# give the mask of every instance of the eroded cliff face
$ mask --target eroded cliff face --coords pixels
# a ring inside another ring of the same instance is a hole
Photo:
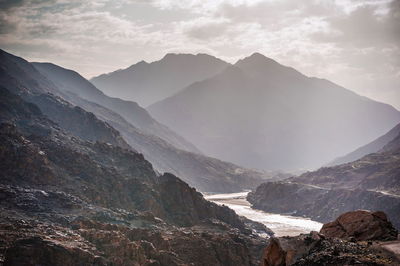
[[[229,208],[218,206],[205,200],[202,195],[172,174],[157,175],[142,155],[122,145],[101,142],[101,140],[85,140],[66,131],[42,114],[39,108],[1,87],[0,92],[0,184],[0,225],[1,229],[0,261],[7,265],[148,265],[257,265],[265,240],[255,235],[248,225]],[[104,122],[94,120],[108,132]],[[109,137],[116,141],[118,133]],[[90,115],[85,114],[91,124]]]

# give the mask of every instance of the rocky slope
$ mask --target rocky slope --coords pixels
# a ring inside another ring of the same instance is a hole
[[[388,105],[379,103],[354,93],[329,81],[305,76],[292,68],[284,66],[260,54],[254,54],[249,57],[241,60],[210,79],[194,83],[172,96],[146,108],[154,118],[176,131],[195,145],[206,154],[241,165],[261,169],[274,169],[291,170],[316,168],[329,162],[335,158],[351,151],[380,136],[400,122],[400,112]]]
[[[199,54],[195,55],[189,54],[168,54],[159,61],[149,63],[142,61],[127,68],[92,78],[91,82],[102,91],[111,96],[131,100],[137,102],[142,106],[147,106],[170,96],[174,94],[183,88],[197,81],[200,81],[215,75],[230,64],[214,57],[204,54]]]
[[[23,93],[26,99],[37,104],[43,113],[55,121],[66,131],[84,138],[85,131],[87,137],[92,137],[98,134],[105,134],[105,130],[92,135],[95,125],[87,124],[84,111],[92,112],[86,115],[92,117],[94,121],[101,120],[106,128],[115,128],[127,143],[136,150],[143,154],[153,165],[158,172],[168,172],[181,176],[183,180],[202,191],[215,192],[230,192],[254,188],[264,180],[276,176],[274,172],[269,173],[247,169],[235,165],[198,154],[178,149],[168,142],[156,136],[145,133],[137,126],[131,124],[121,115],[99,104],[84,99],[75,94],[80,91],[87,97],[92,94],[93,90],[98,91],[93,94],[100,94],[107,98],[81,77],[77,78],[77,73],[55,67],[62,75],[63,79],[57,77],[60,73],[50,79],[42,75],[26,61],[1,50],[1,54],[4,59],[0,64],[4,71],[0,76],[4,85],[17,87],[21,93],[25,91],[31,91],[36,94]],[[27,82],[34,82],[34,84],[44,84],[47,86],[30,86]],[[74,81],[82,85],[78,88],[72,87]],[[10,73],[6,71],[12,66],[16,69]],[[60,84],[60,87],[53,83],[53,79]],[[71,79],[71,84],[63,84],[63,80],[67,83]],[[50,93],[53,95],[39,95],[44,93]],[[18,65],[14,65],[13,61],[17,61]],[[66,104],[66,100],[72,104]],[[76,93],[72,93],[73,88]]]
[[[313,172],[308,172],[281,182],[271,182],[260,185],[254,192],[249,193],[248,200],[257,208],[267,211],[282,213],[292,213],[296,215],[305,215],[319,221],[326,222],[333,219],[341,213],[358,209],[365,209],[375,211],[384,211],[396,227],[400,229],[400,184],[399,180],[400,172],[400,137],[397,137],[386,145],[380,152],[368,155],[354,162],[332,167],[325,167]]]
[[[249,221],[243,220],[227,207],[221,207],[207,201],[194,189],[171,174],[157,175],[143,156],[130,149],[97,140],[85,140],[68,132],[42,114],[39,107],[1,87],[0,92],[0,177],[0,235],[0,262],[5,265],[104,265],[208,265],[256,265],[265,240],[258,238],[248,226]],[[14,88],[18,93],[33,93]],[[107,126],[103,121],[97,122]]]

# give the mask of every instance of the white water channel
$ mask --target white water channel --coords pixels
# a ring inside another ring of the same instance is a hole
[[[211,194],[203,195],[206,199],[220,205],[224,205],[234,210],[239,215],[260,223],[264,224],[274,232],[276,236],[294,236],[303,233],[308,233],[311,231],[319,231],[323,227],[321,223],[306,218],[284,215],[268,213],[260,210],[252,209],[249,202],[246,199],[248,192],[241,192],[239,193]]]

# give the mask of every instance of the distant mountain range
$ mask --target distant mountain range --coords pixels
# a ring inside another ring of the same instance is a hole
[[[141,153],[161,172],[169,172],[181,176],[185,181],[203,191],[234,191],[253,187],[276,174],[275,169],[293,170],[315,168],[374,139],[395,125],[400,119],[400,113],[392,107],[363,97],[325,80],[307,77],[292,68],[284,66],[258,53],[239,61],[234,65],[225,64],[225,68],[210,78],[196,82],[173,95],[149,107],[150,114],[136,103],[107,96],[76,72],[48,63],[29,63],[22,59],[3,52],[3,78],[11,85],[17,78],[20,85],[35,88],[38,93],[46,94],[50,92],[61,99],[54,101],[53,96],[31,97],[30,101],[37,103],[49,117],[78,134],[92,136],[94,125],[88,130],[77,127],[77,123],[68,122],[67,109],[71,111],[75,105],[94,114],[97,118],[105,122],[120,135],[120,140]],[[206,55],[179,55],[169,54],[158,63],[165,66],[170,62],[182,61],[186,56],[189,61],[222,61]],[[271,173],[251,170],[226,162],[231,162],[251,168],[268,169]],[[65,101],[64,105],[57,106],[56,101]],[[72,104],[70,108],[60,107]],[[60,108],[60,113],[54,111]]]
[[[149,63],[142,61],[127,68],[92,78],[91,81],[95,86],[110,96],[117,97],[137,102],[142,106],[147,106],[174,94],[183,88],[197,81],[200,81],[213,76],[227,67],[229,64],[221,60],[206,54],[199,54],[195,55],[189,54],[168,54],[159,61]]]
[[[50,63],[31,63],[35,68],[49,80],[50,80],[65,93],[70,94],[74,94],[85,100],[96,103],[120,115],[128,122],[136,127],[144,133],[156,136],[165,140],[177,148],[197,153],[201,153],[196,147],[168,128],[154,120],[145,109],[141,108],[137,103],[107,96],[75,71],[69,70]]]
[[[272,172],[266,172],[247,169],[236,165],[199,154],[194,146],[187,142],[169,129],[155,121],[146,111],[135,103],[109,97],[104,94],[77,73],[51,64],[30,63],[23,59],[1,51],[0,78],[2,85],[14,91],[18,88],[22,91],[27,90],[35,92],[24,95],[25,99],[36,104],[44,114],[57,123],[65,130],[86,140],[93,141],[103,141],[126,148],[128,146],[144,154],[145,158],[151,162],[156,170],[162,173],[169,172],[180,176],[184,180],[201,191],[214,192],[230,192],[252,188],[278,173]]]
[[[400,124],[399,124],[382,136],[367,144],[344,156],[337,158],[330,163],[328,165],[332,166],[354,161],[361,158],[366,155],[372,153],[378,152],[380,150],[391,141],[395,139],[400,133]]]
[[[180,134],[207,155],[248,167],[263,169],[281,169],[288,170],[316,168],[371,141],[386,132],[400,121],[400,112],[389,105],[377,102],[354,93],[327,80],[307,77],[294,69],[280,64],[275,61],[260,54],[256,53],[227,67],[223,71],[210,78],[192,84],[173,95],[146,108],[154,118]]]

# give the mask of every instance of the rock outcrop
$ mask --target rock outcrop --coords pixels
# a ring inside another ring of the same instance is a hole
[[[379,244],[378,240],[392,240],[397,238],[397,232],[387,220],[386,215],[382,212],[377,212],[373,213],[364,211],[356,211],[343,214],[333,222],[324,225],[320,232],[313,232],[293,237],[288,237],[272,238],[264,251],[261,264],[263,266],[284,266],[295,265],[299,266],[320,265],[398,265],[400,261],[392,254],[382,252],[382,249],[377,248]]]
[[[380,211],[376,212],[372,212],[363,210],[358,210],[356,211],[348,212],[341,215],[334,221],[329,223],[324,224],[320,232],[322,234],[328,237],[335,237],[345,239],[354,239],[358,241],[375,240],[380,240],[385,241],[397,239],[398,232],[388,220],[385,213]]]
[[[262,264],[264,266],[280,266],[291,265],[298,259],[309,252],[318,242],[322,237],[316,232],[312,232],[309,234],[303,234],[296,237],[290,237],[272,238],[264,251],[263,255]]]
[[[390,255],[378,251],[371,245],[366,242],[352,242],[336,238],[327,238],[315,232],[308,234],[304,234],[294,237],[285,237],[271,240],[269,245],[265,249],[261,264],[263,266],[285,266],[294,265],[298,266],[337,265],[372,265],[376,266],[389,265],[397,265],[398,261]]]

